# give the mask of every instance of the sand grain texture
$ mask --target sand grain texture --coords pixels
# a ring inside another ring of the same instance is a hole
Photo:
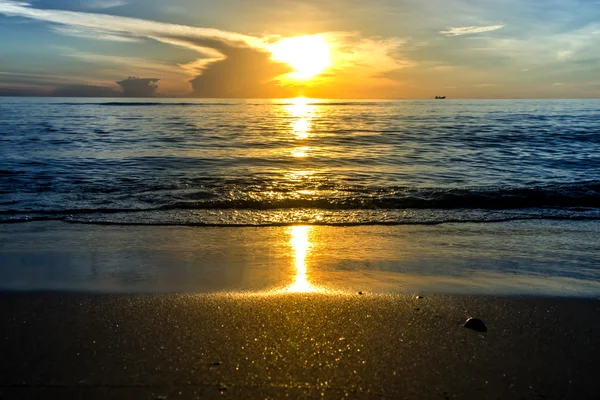
[[[7,293],[0,295],[0,312],[4,334],[0,346],[3,359],[0,381],[1,398],[149,398],[279,398],[283,397],[368,398],[581,398],[595,396],[600,388],[599,341],[600,301],[579,299],[430,296],[416,300],[414,295],[334,295],[312,294],[265,295],[96,295],[44,293]],[[477,316],[485,321],[489,332],[481,333],[462,327],[468,316]]]

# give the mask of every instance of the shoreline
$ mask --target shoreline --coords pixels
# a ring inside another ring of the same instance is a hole
[[[277,296],[201,294],[191,295],[127,295],[0,292],[0,315],[5,334],[0,346],[5,362],[1,365],[0,394],[5,398],[187,398],[249,398],[312,397],[339,398],[590,398],[600,390],[598,357],[600,353],[600,300],[549,297],[507,298],[480,296],[348,295],[306,294],[296,293]],[[482,318],[488,328],[484,334],[462,326],[468,317]]]
[[[593,239],[600,234],[600,224],[593,221],[527,221],[500,223],[470,223],[429,226],[419,225],[338,227],[307,225],[235,228],[211,227],[86,225],[47,221],[22,224],[0,224],[0,290],[42,290],[120,293],[183,293],[262,292],[289,287],[297,291],[311,291],[388,293],[518,295],[594,297],[600,294],[600,265],[597,260],[600,244]]]

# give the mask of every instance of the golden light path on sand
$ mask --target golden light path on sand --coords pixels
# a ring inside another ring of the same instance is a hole
[[[312,228],[311,226],[291,226],[289,230],[290,234],[290,245],[294,252],[295,268],[296,272],[294,282],[283,290],[289,292],[296,292],[307,293],[321,291],[323,291],[309,282],[306,259],[311,246],[309,238],[309,234]]]
[[[293,260],[293,268],[291,276],[292,283],[284,287],[269,289],[263,291],[238,293],[232,292],[228,293],[229,295],[246,297],[251,296],[262,296],[292,294],[309,294],[348,295],[350,292],[343,290],[336,290],[313,284],[310,279],[311,277],[307,260],[313,246],[311,239],[315,226],[298,226],[288,226],[285,231],[289,238],[288,244]]]

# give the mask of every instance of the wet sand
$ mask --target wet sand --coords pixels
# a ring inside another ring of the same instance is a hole
[[[435,226],[368,226],[346,227],[320,226],[256,227],[233,228],[169,226],[105,226],[47,221],[18,224],[0,224],[0,290],[45,290],[120,293],[200,293],[252,291],[257,292],[283,288],[304,279],[306,283],[327,289],[355,292],[496,295],[540,295],[590,297],[600,295],[600,240],[600,224],[596,221],[517,221],[508,223],[450,224]]]
[[[184,398],[343,398],[524,398],[539,399],[596,397],[600,391],[600,300],[542,297],[431,296],[355,294],[287,294],[119,295],[48,292],[5,292],[0,295],[0,320],[2,324],[0,390],[1,398],[171,399]],[[489,331],[483,333],[462,327],[465,320],[471,316],[483,319]]]

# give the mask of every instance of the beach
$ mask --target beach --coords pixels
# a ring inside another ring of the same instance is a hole
[[[438,226],[374,226],[362,227],[294,226],[253,228],[89,225],[51,221],[0,225],[2,291],[0,298],[2,371],[0,385],[1,398],[193,399],[198,398],[518,398],[547,399],[595,397],[600,387],[594,377],[598,374],[600,303],[595,272],[595,222],[539,222],[523,221],[495,224],[450,224]],[[487,327],[486,333],[463,327],[469,317],[479,318]]]
[[[434,294],[509,295],[594,297],[600,294],[600,272],[597,261],[600,245],[595,239],[600,233],[598,221],[515,221],[499,223],[460,223],[433,225],[349,226],[318,226],[308,225],[257,227],[136,226],[66,223],[58,220],[0,225],[0,290],[46,290],[109,293],[269,293],[287,290],[334,293],[363,292],[389,294]]]
[[[173,99],[7,98],[0,100],[0,357],[0,398],[110,399],[279,398],[539,399],[592,398],[598,394],[600,287],[600,190],[597,100],[458,100]]]
[[[2,398],[109,398],[163,399],[224,398],[490,398],[515,398],[548,399],[596,397],[599,387],[598,376],[600,302],[596,299],[466,296],[358,295],[295,294],[263,295],[119,295],[29,292],[0,294],[3,337],[0,345],[3,358],[0,391]],[[462,326],[469,316],[479,317],[488,326],[485,334]]]

